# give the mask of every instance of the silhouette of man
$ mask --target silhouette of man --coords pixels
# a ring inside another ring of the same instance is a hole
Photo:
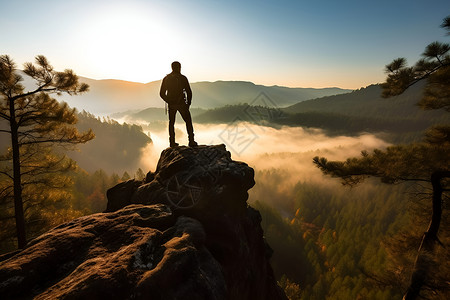
[[[192,98],[192,93],[187,77],[181,74],[181,65],[177,60],[171,64],[172,72],[163,78],[160,90],[160,97],[168,104],[169,120],[169,137],[170,147],[175,147],[179,145],[175,141],[175,132],[174,128],[176,113],[179,112],[186,124],[186,127],[189,139],[189,146],[194,147],[198,145],[194,139],[194,135],[191,115],[189,109]]]

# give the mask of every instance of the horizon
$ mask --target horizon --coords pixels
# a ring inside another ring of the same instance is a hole
[[[0,21],[0,33],[2,37],[2,54],[8,54],[20,67],[23,63],[33,61],[36,55],[45,55],[56,69],[72,69],[80,76],[97,80],[113,79],[141,83],[148,83],[162,79],[170,70],[170,63],[176,59],[182,63],[182,72],[191,82],[244,81],[267,86],[302,87],[318,88],[335,87],[353,90],[384,81],[384,66],[399,57],[405,57],[410,64],[418,60],[426,45],[437,40],[446,40],[445,33],[439,26],[450,9],[450,2],[441,0],[434,2],[432,6],[427,3],[405,1],[379,1],[375,3],[361,3],[357,1],[313,3],[286,1],[280,4],[267,1],[228,1],[224,3],[201,0],[192,1],[188,4],[178,1],[153,1],[135,0],[126,2],[118,1],[63,1],[44,0],[38,3],[34,1],[10,1],[1,4],[7,13]]]
[[[448,225],[450,189],[450,97],[450,1],[331,1],[145,0],[9,1],[2,1],[0,68],[0,293],[7,299],[101,298],[128,299],[160,298],[293,300],[354,299],[386,300],[417,297],[450,299],[448,249],[440,246],[450,244]]]
[[[272,87],[277,87],[288,88],[297,89],[295,88],[302,89],[331,89],[354,90],[358,89],[350,89],[342,88],[337,86],[315,87],[309,87],[297,86],[293,87],[274,84],[275,85],[269,85],[256,83],[251,81],[239,80],[223,80],[220,79],[212,81],[205,80],[190,82],[190,84],[201,83],[206,83],[229,82],[236,82],[249,83],[253,84],[257,86]],[[157,83],[162,81],[162,79],[155,80],[148,82],[142,82],[132,81],[120,79],[110,78],[100,79],[96,79],[80,75],[77,75],[81,78],[85,78],[90,80],[101,81],[119,81],[127,83],[138,84],[142,84],[144,85],[153,83]],[[381,83],[372,83],[368,85],[368,86],[380,84]],[[359,88],[367,87],[366,85]]]

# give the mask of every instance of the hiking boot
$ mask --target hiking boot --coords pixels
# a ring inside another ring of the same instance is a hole
[[[188,147],[197,147],[198,145],[198,143],[194,141],[190,141],[188,145],[190,146]]]

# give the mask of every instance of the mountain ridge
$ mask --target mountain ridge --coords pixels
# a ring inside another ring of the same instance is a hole
[[[398,137],[418,138],[422,132],[431,126],[448,122],[448,115],[442,110],[422,110],[417,104],[421,98],[424,83],[419,83],[410,88],[401,95],[386,99],[381,96],[382,89],[379,84],[371,85],[349,93],[307,100],[284,108],[279,108],[272,106],[250,106],[246,104],[234,105],[208,110],[195,117],[194,121],[200,123],[230,123],[237,118],[241,120],[263,125],[275,126],[280,125],[319,128],[326,130],[328,134],[348,134],[352,135],[364,132],[394,134],[395,140],[399,142]]]
[[[325,88],[295,88],[279,86],[275,85],[271,86],[260,85],[247,81],[228,81],[220,80],[212,82],[208,81],[191,82],[191,87],[193,91],[193,107],[209,109],[229,105],[247,102],[252,104],[262,92],[277,106],[281,107],[294,104],[301,101],[337,94],[347,93],[351,90],[337,88],[333,87]],[[67,95],[62,95],[59,99],[67,102],[70,106],[75,107],[80,111],[84,110],[97,115],[106,115],[131,110],[141,110],[150,107],[164,107],[164,103],[159,94],[161,80],[153,81],[146,83],[140,83],[115,79],[106,79],[98,80],[80,76],[80,81],[89,84],[90,88],[89,92],[75,97]]]

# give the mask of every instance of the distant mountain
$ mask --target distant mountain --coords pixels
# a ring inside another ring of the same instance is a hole
[[[191,87],[193,91],[193,107],[202,108],[214,108],[241,103],[251,103],[261,100],[257,98],[263,94],[265,100],[271,102],[273,106],[281,107],[291,105],[306,100],[326,96],[347,93],[351,90],[336,88],[324,88],[320,89],[306,88],[292,88],[276,86],[270,86],[256,85],[250,82],[234,81],[218,81],[214,82],[201,82],[191,83]],[[79,80],[90,85],[90,91],[86,94],[75,96],[63,95],[59,98],[67,102],[70,106],[93,113],[97,115],[108,115],[114,113],[126,111],[138,111],[150,107],[155,107],[164,108],[164,103],[159,96],[159,92],[161,81],[156,81],[144,84],[140,83],[117,80],[95,80],[83,77]]]
[[[90,88],[88,93],[76,96],[62,95],[61,99],[67,102],[70,106],[75,107],[79,110],[84,110],[97,115],[106,115],[127,110],[141,110],[150,106],[156,106],[163,107],[162,100],[158,100],[159,94],[160,82],[156,81],[145,84],[118,80],[96,80],[83,77],[80,77],[80,81],[89,84]]]
[[[362,132],[383,133],[389,134],[389,140],[397,142],[404,142],[419,138],[424,130],[435,124],[446,124],[450,122],[448,114],[442,110],[423,111],[416,104],[421,98],[423,87],[423,83],[411,87],[401,95],[386,99],[381,97],[381,85],[372,85],[349,93],[304,101],[288,107],[282,108],[242,105],[230,105],[209,110],[197,116],[193,121],[201,123],[229,123],[237,119],[264,125],[275,126],[284,125],[320,128],[325,130],[330,134],[358,134]]]
[[[235,81],[217,81],[215,82],[201,82],[193,83],[192,87],[195,98],[193,102],[193,106],[204,108],[214,108],[242,103],[247,103],[251,105],[260,105],[266,102],[269,106],[282,107],[294,104],[298,102],[321,97],[346,93],[352,91],[338,88],[324,88],[320,89],[308,88],[291,88],[279,86],[269,86],[257,85],[251,82]]]
[[[381,97],[382,89],[380,85],[373,85],[345,94],[324,97],[317,99],[304,101],[282,109],[283,111],[291,114],[296,113],[317,112],[342,114],[342,115],[372,118],[414,118],[437,119],[448,116],[442,111],[437,110],[431,111],[425,111],[416,106],[421,97],[424,86],[424,82],[420,82],[407,89],[403,94],[389,98],[385,98]]]
[[[337,95],[350,92],[351,90],[336,88],[292,88],[277,86],[265,86],[243,81],[218,81],[214,82],[195,82],[190,84],[193,91],[193,107],[210,109],[228,105],[243,103],[254,104],[261,101],[270,103],[270,106],[283,107],[307,100],[325,96]],[[161,81],[153,81],[146,84],[113,79],[103,80],[96,80],[79,76],[80,81],[89,84],[90,88],[89,92],[81,95],[73,96],[64,94],[56,98],[67,102],[71,107],[75,107],[80,111],[84,110],[91,113],[103,116],[126,111],[140,111],[149,107],[164,108],[164,102],[159,96]],[[35,82],[21,71],[27,91],[35,88]]]

